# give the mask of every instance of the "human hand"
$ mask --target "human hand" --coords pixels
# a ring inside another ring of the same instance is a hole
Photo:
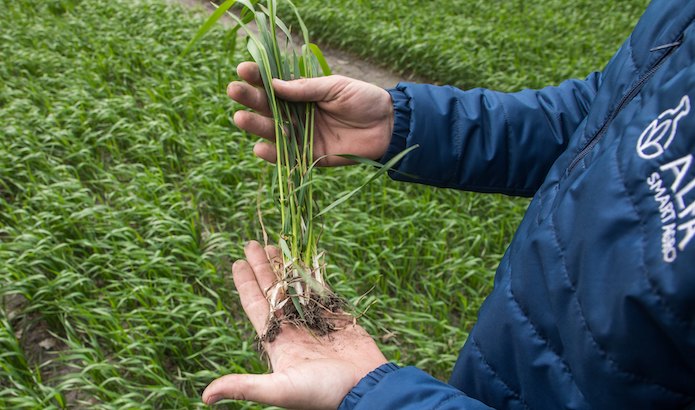
[[[385,154],[390,142],[394,120],[392,102],[387,91],[372,84],[342,76],[333,76],[287,81],[273,80],[273,87],[277,96],[287,101],[298,102],[315,102],[317,107],[315,121],[314,154],[316,158],[326,155],[343,154],[350,154],[377,160]],[[274,125],[258,67],[256,63],[244,62],[237,67],[238,75],[246,82],[231,82],[226,91],[232,99],[252,109],[257,112],[239,111],[234,114],[234,121],[240,128],[269,140],[272,143],[259,143],[253,148],[256,155],[270,162],[275,162],[276,157]],[[351,164],[350,160],[335,156],[328,156],[318,163],[322,166],[333,166]]]
[[[283,323],[280,333],[272,343],[264,342],[263,346],[271,362],[273,373],[260,375],[232,374],[221,377],[212,382],[203,393],[202,400],[209,405],[222,399],[245,400],[289,408],[314,409],[336,409],[349,392],[366,374],[388,361],[365,330],[346,317],[345,323],[336,324],[339,330],[325,336],[318,337],[301,328]],[[264,249],[258,242],[252,241],[245,248],[246,260],[236,261],[233,266],[233,278],[241,300],[242,306],[259,336],[264,334],[269,313],[269,305],[263,291],[271,287],[276,279],[271,262],[281,258],[277,248],[269,246]]]

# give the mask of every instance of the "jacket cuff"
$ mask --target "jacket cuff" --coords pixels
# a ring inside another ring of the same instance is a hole
[[[394,117],[394,126],[390,144],[386,152],[379,162],[383,164],[399,153],[406,149],[406,143],[410,130],[411,111],[410,106],[410,97],[404,91],[400,90],[397,85],[397,88],[387,90],[391,97],[393,103]]]
[[[358,403],[364,395],[375,387],[386,375],[399,369],[400,367],[393,363],[386,363],[366,375],[345,397],[339,407],[339,410],[348,410],[356,407]]]

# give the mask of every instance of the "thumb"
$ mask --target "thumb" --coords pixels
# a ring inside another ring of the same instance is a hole
[[[298,102],[315,102],[328,101],[334,99],[346,85],[349,80],[345,77],[333,75],[333,76],[309,78],[287,81],[277,79],[273,79],[272,84],[277,96],[287,101]]]
[[[211,405],[223,399],[240,400],[250,401],[267,404],[275,406],[282,406],[282,404],[287,402],[287,393],[283,383],[278,382],[276,374],[251,375],[249,374],[230,374],[221,377],[213,381],[203,392],[202,399],[207,405]]]

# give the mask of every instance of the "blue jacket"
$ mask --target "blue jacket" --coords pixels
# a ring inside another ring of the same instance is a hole
[[[591,74],[584,80],[571,80],[554,87],[508,94],[479,89],[464,91],[449,87],[401,84],[391,91],[396,117],[391,146],[385,160],[409,146],[421,145],[400,162],[398,170],[418,177],[415,182],[467,190],[534,196],[525,216],[496,273],[494,288],[479,312],[478,321],[462,349],[448,385],[415,368],[385,365],[368,375],[343,399],[342,409],[476,409],[480,408],[517,409],[657,409],[684,408],[695,402],[695,0],[653,0],[633,32],[602,72]],[[409,180],[399,173],[394,178]]]

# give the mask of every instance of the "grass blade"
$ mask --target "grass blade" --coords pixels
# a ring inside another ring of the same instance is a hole
[[[315,56],[322,70],[324,76],[329,76],[333,74],[326,60],[324,55],[318,46],[311,42],[308,46],[313,55]]]
[[[314,217],[318,217],[326,213],[349,199],[375,179],[383,174],[392,168],[406,155],[410,152],[419,147],[419,145],[414,145],[398,154],[392,158],[378,170],[369,177],[367,181],[360,186],[342,196],[326,207]]]
[[[385,166],[385,165],[371,159],[355,155],[349,154],[338,154],[334,156],[336,156],[344,158],[361,164],[373,166],[377,168],[381,168]],[[413,179],[417,179],[418,177],[414,175],[397,170],[393,169],[390,170],[400,175]]]
[[[182,52],[181,57],[185,56],[190,50],[194,44],[204,36],[225,13],[228,10],[235,4],[237,0],[227,0],[217,8],[204,24],[203,24],[195,35],[190,41]]]

